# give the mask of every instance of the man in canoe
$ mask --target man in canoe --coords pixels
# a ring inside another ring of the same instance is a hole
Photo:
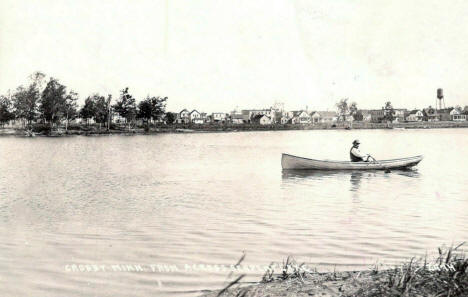
[[[369,162],[369,159],[373,159],[375,162],[375,159],[368,154],[365,154],[361,153],[359,149],[360,141],[356,139],[356,140],[353,141],[353,145],[351,149],[350,150],[350,154],[351,162]]]

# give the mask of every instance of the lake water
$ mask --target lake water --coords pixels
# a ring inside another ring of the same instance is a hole
[[[366,269],[376,263],[397,264],[411,257],[433,252],[440,246],[468,241],[468,129],[446,129],[442,130],[393,130],[301,131],[180,134],[51,138],[0,137],[0,296],[197,296],[204,289],[215,289],[225,286],[229,272],[222,269],[236,263],[245,252],[244,265],[269,265],[271,261],[281,262],[290,254],[297,260],[324,271],[336,269]],[[282,172],[280,162],[282,152],[320,159],[348,160],[351,141],[361,139],[361,150],[371,153],[379,160],[423,154],[425,158],[413,171],[320,173]],[[252,267],[244,281],[260,280],[262,272]],[[113,265],[139,265],[144,271],[120,271]],[[81,272],[76,268],[86,264],[101,265],[99,271]],[[171,272],[158,271],[158,264],[178,269]]]

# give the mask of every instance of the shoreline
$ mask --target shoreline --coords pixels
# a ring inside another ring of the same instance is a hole
[[[184,125],[162,126],[152,127],[148,130],[142,127],[133,128],[129,130],[124,128],[111,129],[109,132],[104,128],[100,129],[94,126],[87,127],[77,126],[72,126],[66,133],[63,129],[49,133],[42,131],[34,132],[34,136],[53,137],[80,136],[120,135],[144,135],[188,133],[217,133],[240,132],[267,131],[315,130],[364,130],[373,129],[388,130],[395,129],[402,130],[425,129],[468,128],[468,121],[456,122],[415,122],[390,124],[390,126],[384,123],[373,123],[361,122],[353,123],[350,128],[347,123],[304,125],[252,125],[248,124],[240,125]],[[6,128],[0,128],[0,136],[17,136],[28,137],[28,130],[21,128],[4,127]]]
[[[455,248],[440,249],[438,258],[428,263],[426,258],[417,260],[413,258],[402,264],[391,269],[380,270],[378,265],[364,271],[327,272],[323,273],[313,272],[302,269],[303,264],[297,265],[294,260],[288,263],[289,258],[283,266],[281,273],[275,275],[273,271],[267,271],[260,282],[245,286],[240,284],[241,276],[227,284],[224,289],[205,292],[199,297],[213,297],[217,296],[232,297],[242,297],[264,296],[275,297],[284,296],[288,297],[299,296],[321,296],[330,297],[334,296],[351,297],[385,297],[408,296],[468,296],[468,260],[463,253],[457,250],[463,243]]]

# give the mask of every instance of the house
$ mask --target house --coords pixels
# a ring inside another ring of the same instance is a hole
[[[394,119],[393,122],[404,122],[405,120],[405,114],[407,113],[407,109],[393,109],[393,115]],[[385,111],[388,112],[390,111]]]
[[[154,123],[165,124],[167,124],[167,115],[165,114],[163,114],[157,117],[157,118],[153,120]]]
[[[330,123],[335,122],[338,120],[338,116],[336,112],[332,111],[318,111],[315,113],[318,113],[320,117],[320,122],[325,123]]]
[[[311,122],[315,124],[316,123],[320,123],[321,121],[321,115],[317,112],[314,112],[310,113],[311,118]]]
[[[453,121],[466,121],[466,114],[463,113],[461,109],[457,108],[454,108],[450,113],[452,122]]]
[[[423,112],[420,110],[415,109],[415,110],[410,111],[406,118],[406,121],[411,122],[415,122],[422,121],[424,116]]]
[[[276,116],[276,110],[272,108],[268,108],[270,109],[260,109],[242,110],[241,113],[243,114],[244,118],[244,122],[248,123],[252,122],[252,119],[257,115],[265,115],[269,117],[273,122],[274,123]]]
[[[190,119],[189,112],[187,109],[184,109],[178,113],[177,116],[176,122],[180,124],[186,124],[190,123]]]
[[[386,116],[390,114],[393,110],[393,121],[394,123],[401,122],[405,121],[406,115],[408,115],[409,114],[407,109],[396,108],[392,109],[387,109],[384,108],[380,109],[376,109],[367,111],[370,113],[370,122],[377,123],[386,122]]]
[[[302,110],[300,111],[292,111],[292,116],[290,120],[291,123],[294,124],[310,124],[311,122],[311,116],[306,111]]]
[[[280,123],[283,125],[287,124],[289,120],[290,119],[286,116],[284,115],[283,114],[279,120],[279,124]]]
[[[215,123],[225,123],[226,121],[226,113],[222,113],[218,112],[216,113],[212,113],[212,121]]]
[[[439,116],[439,120],[442,121],[452,121],[452,117],[450,113],[451,113],[454,108],[452,107],[448,107],[450,108],[438,109],[437,112]]]
[[[328,123],[335,122],[338,120],[338,116],[336,112],[331,111],[315,111],[310,114],[312,123]],[[352,120],[350,115],[347,115],[346,118],[347,121]]]
[[[241,114],[237,114],[237,113],[235,114],[231,114],[231,120],[233,124],[243,124],[244,122],[244,116]]]
[[[262,114],[257,114],[259,115],[255,115],[252,120],[253,123],[263,125],[271,125],[273,122],[272,118],[269,117],[269,116]]]
[[[192,123],[199,124],[203,124],[204,122],[202,118],[200,113],[196,110],[193,110],[193,111],[189,113],[190,122]]]
[[[243,111],[238,110],[236,106],[236,109],[232,111],[231,111],[230,115],[231,123],[234,124],[243,124],[247,121],[244,120],[244,116],[242,112]]]
[[[208,123],[209,122],[209,118],[207,114],[208,113],[201,113],[200,115],[202,120],[203,120],[204,123]]]
[[[369,110],[369,112],[371,116],[371,122],[376,123],[380,123],[384,118],[385,114],[385,110],[382,108],[383,109],[379,109]]]
[[[346,122],[350,122],[354,121],[354,117],[352,115],[348,114],[347,113],[344,117],[344,121]]]
[[[362,117],[361,121],[367,122],[371,122],[372,117],[370,111],[368,110],[359,110],[358,113],[359,113],[363,116]]]
[[[290,118],[288,117],[288,113],[286,112],[277,112],[279,111],[275,112],[275,116],[274,123],[283,124],[281,125],[287,124]]]
[[[75,122],[79,124],[92,124],[96,123],[94,118],[85,119],[80,117],[75,119]],[[112,123],[125,123],[126,121],[127,120],[123,117],[121,117],[118,113],[114,113],[116,114],[113,114],[111,119]]]
[[[429,121],[431,122],[440,120],[440,116],[436,109],[429,106],[428,108],[424,108],[423,111],[424,118],[422,119],[425,121]]]

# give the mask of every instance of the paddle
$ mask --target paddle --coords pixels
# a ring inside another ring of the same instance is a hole
[[[391,171],[390,169],[385,167],[382,163],[376,160],[373,156],[369,155],[369,157],[373,159],[373,161],[379,164],[385,168],[385,172],[384,170],[385,173],[390,173]]]

